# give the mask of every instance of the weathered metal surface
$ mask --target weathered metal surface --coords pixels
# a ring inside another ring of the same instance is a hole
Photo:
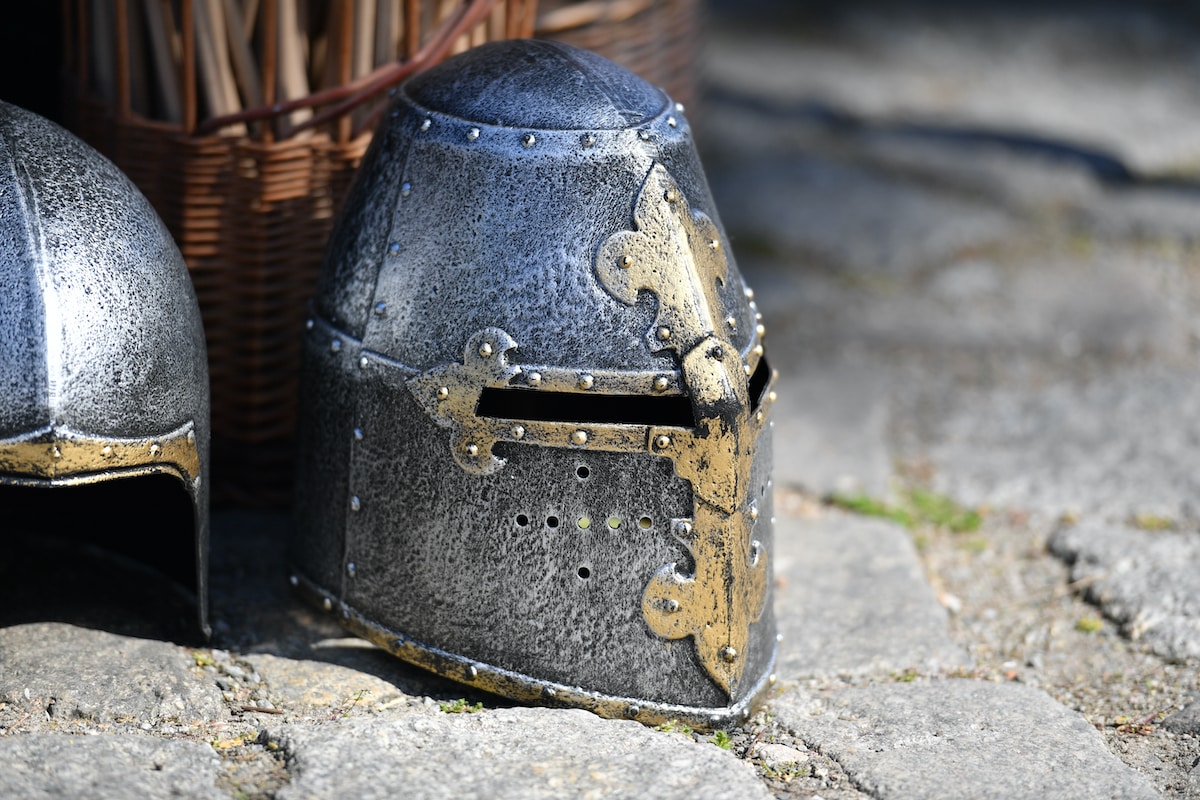
[[[200,627],[207,632],[208,475],[209,419],[207,361],[199,311],[187,269],[171,236],[147,200],[116,166],[57,125],[8,103],[0,105],[0,486],[57,486],[103,482],[155,472],[173,474],[183,483],[194,509],[192,531],[162,531],[162,537],[193,537]],[[49,513],[36,529],[53,536],[53,515]]]
[[[402,88],[379,132],[333,235],[307,335],[294,559],[297,584],[358,632],[410,662],[520,700],[571,704],[648,721],[675,716],[708,726],[746,716],[768,684],[777,641],[771,604],[770,385],[757,310],[729,253],[682,110],[632,74],[591,53],[555,43],[523,41],[484,45],[425,73]]]

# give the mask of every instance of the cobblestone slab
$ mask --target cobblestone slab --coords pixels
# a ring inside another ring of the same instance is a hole
[[[907,531],[886,521],[839,514],[811,519],[778,518],[776,533],[776,606],[782,638],[777,674],[781,680],[842,674],[885,673],[913,668],[925,671],[971,666],[969,656],[950,639],[946,613],[926,580]]]
[[[879,370],[844,364],[830,367],[814,364],[798,365],[797,360],[788,359],[777,385],[778,397],[775,414],[775,473],[781,485],[803,489],[820,496],[834,492],[857,493],[880,496],[888,490],[892,474],[892,461],[887,439],[888,411],[885,392],[886,380]],[[772,348],[771,356],[784,355],[783,348]]]
[[[228,796],[216,788],[215,783],[221,768],[218,756],[208,744],[138,735],[78,735],[31,734],[0,738],[0,798],[15,800],[62,800],[66,798],[86,798],[90,800],[126,800],[130,798],[177,798],[181,800],[228,800]]]
[[[65,624],[47,622],[0,628],[0,726],[15,732],[121,726],[195,725],[227,715],[218,687],[200,670],[186,648],[165,642],[127,637]]]
[[[1049,514],[1086,512],[1120,521],[1137,514],[1154,514],[1176,519],[1196,519],[1200,514],[1196,504],[1200,494],[1200,383],[1195,374],[1174,369],[1146,367],[1081,384],[1061,383],[1036,391],[961,392],[953,411],[947,414],[928,456],[938,472],[940,487],[966,503],[1045,511]]]
[[[1072,565],[1071,578],[1085,588],[1085,595],[1122,626],[1122,631],[1132,639],[1142,641],[1162,656],[1173,659],[1200,658],[1200,533],[1193,531],[1143,530],[1128,526],[1085,524],[1062,527],[1048,540],[1051,550]],[[1168,520],[1144,518],[1143,523],[1170,524]]]
[[[1145,779],[1107,752],[1102,736],[1079,715],[1063,707],[1040,690],[1018,684],[951,679],[924,684],[888,684],[811,694],[792,691],[771,704],[778,721],[808,745],[838,762],[856,786],[878,800],[928,800],[958,798],[1029,800],[1096,798],[1147,799],[1159,796]]]
[[[268,746],[277,745],[286,752],[292,781],[280,790],[278,800],[352,797],[362,800],[405,798],[662,798],[766,798],[770,796],[751,766],[712,744],[699,743],[686,736],[657,733],[636,722],[604,720],[582,710],[513,708],[466,713],[433,713],[353,719],[321,726],[285,726],[267,731]]]

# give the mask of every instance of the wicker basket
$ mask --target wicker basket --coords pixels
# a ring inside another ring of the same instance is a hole
[[[333,218],[369,142],[373,121],[385,102],[387,87],[457,51],[493,39],[532,35],[534,0],[402,1],[405,27],[395,61],[329,91],[313,93],[278,107],[269,93],[260,107],[218,117],[208,111],[197,63],[194,8],[210,0],[184,1],[175,33],[184,53],[179,86],[183,119],[172,123],[150,117],[154,109],[135,110],[138,78],[129,64],[139,42],[129,23],[139,2],[115,0],[109,20],[87,18],[96,5],[80,0],[65,21],[69,58],[65,88],[67,125],[123,169],[151,201],[176,239],[191,274],[206,331],[211,382],[213,443],[212,492],[214,507],[283,508],[290,499],[302,327]],[[260,75],[275,75],[274,52],[262,42],[277,41],[276,2],[260,0],[258,14]],[[95,25],[115,23],[115,46],[110,53],[95,52]],[[333,15],[353,4],[330,3]],[[295,125],[297,111],[310,117]]]

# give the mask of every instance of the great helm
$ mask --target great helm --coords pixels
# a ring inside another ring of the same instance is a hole
[[[208,480],[209,410],[206,353],[198,306],[185,264],[169,232],[144,196],[115,165],[61,127],[34,113],[0,101],[0,511],[6,531],[79,539],[150,565],[195,593],[199,627],[207,635]]]
[[[763,355],[763,329],[752,298],[729,253],[682,107],[632,73],[593,53],[551,41],[517,40],[479,45],[404,84],[377,130],[330,241],[305,341],[293,583],[356,632],[405,660],[476,687],[528,702],[574,705],[647,722],[678,718],[705,726],[725,725],[747,717],[769,683],[777,645],[771,597],[772,506],[769,419],[772,377]]]

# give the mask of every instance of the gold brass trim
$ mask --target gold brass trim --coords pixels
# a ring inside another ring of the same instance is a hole
[[[731,706],[699,707],[649,701],[586,691],[578,687],[535,678],[438,649],[393,630],[362,614],[303,575],[293,571],[295,589],[312,605],[340,615],[341,624],[350,631],[408,663],[474,688],[525,703],[583,708],[603,717],[613,719],[633,719],[648,725],[656,725],[675,720],[700,730],[734,727],[745,722],[766,697],[774,682],[774,669],[778,654],[778,642],[772,642],[774,648],[763,675],[741,701]]]
[[[750,625],[762,618],[767,592],[767,554],[751,543],[757,512],[749,498],[753,455],[764,418],[751,417],[748,378],[752,371],[737,357],[738,352],[719,332],[734,319],[719,296],[729,276],[728,263],[715,224],[705,215],[691,210],[675,181],[661,164],[653,165],[634,205],[635,230],[617,232],[602,243],[595,266],[602,284],[618,300],[633,305],[640,290],[650,291],[658,297],[657,318],[646,335],[652,350],[672,349],[679,359],[697,424],[686,436],[663,428],[650,431],[648,447],[673,459],[677,474],[691,483],[694,496],[694,518],[674,528],[694,558],[694,575],[680,575],[675,564],[664,565],[651,580],[643,595],[643,614],[653,631],[667,640],[692,636],[701,665],[731,698],[738,695],[744,677]],[[762,356],[756,341],[750,350],[755,358]]]
[[[129,439],[95,437],[61,428],[47,428],[17,439],[0,440],[0,473],[4,473],[53,481],[72,479],[84,474],[114,472],[146,467],[170,470],[193,484],[200,476],[200,457],[196,446],[194,422],[188,422],[179,428],[157,437]]]

